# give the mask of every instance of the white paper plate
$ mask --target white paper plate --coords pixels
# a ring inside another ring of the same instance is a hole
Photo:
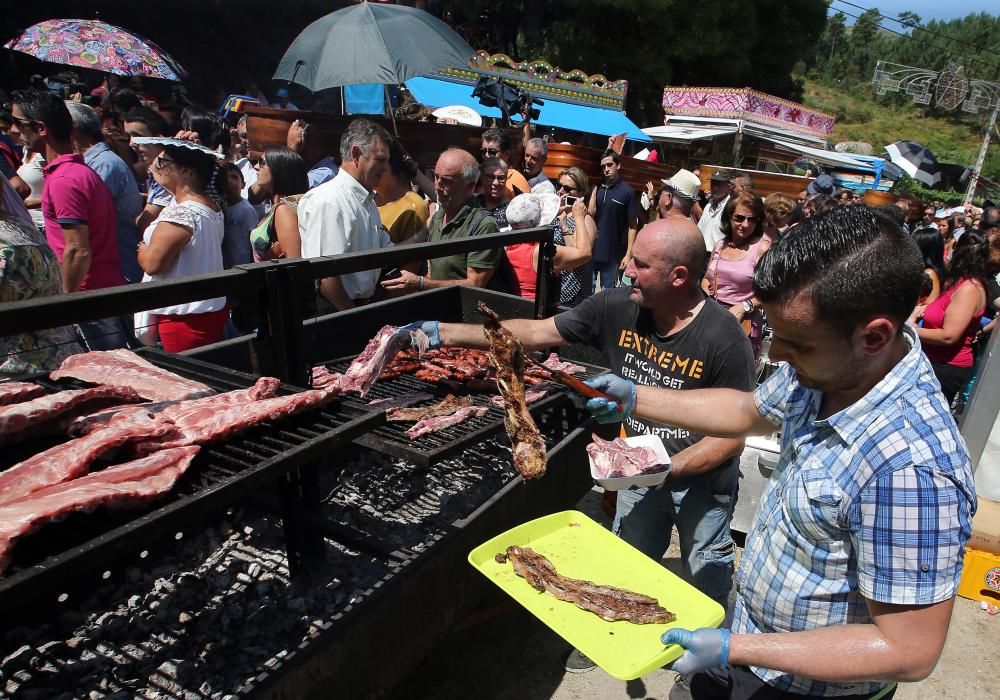
[[[610,478],[600,478],[597,473],[593,459],[588,456],[592,478],[597,484],[610,491],[625,490],[631,487],[647,487],[659,485],[665,480],[669,472],[667,468],[670,464],[670,458],[660,438],[653,435],[643,435],[624,438],[625,443],[630,446],[651,448],[659,458],[659,463],[663,466],[663,470],[655,473],[632,477]]]

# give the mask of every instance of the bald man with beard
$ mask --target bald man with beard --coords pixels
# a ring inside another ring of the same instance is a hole
[[[639,230],[626,271],[633,285],[600,291],[571,310],[543,320],[513,319],[503,322],[528,351],[579,342],[603,352],[610,370],[639,384],[682,389],[725,387],[748,391],[753,389],[753,364],[750,344],[733,316],[706,297],[700,286],[706,259],[702,234],[692,221],[672,218],[653,222]],[[660,560],[670,544],[672,526],[678,529],[684,574],[691,583],[725,607],[732,584],[735,548],[729,528],[738,482],[738,458],[744,447],[743,439],[715,438],[639,418],[628,418],[621,426],[622,436],[652,434],[660,437],[672,460],[672,472],[663,486],[619,491],[614,532],[655,560]],[[432,338],[433,344],[488,348],[482,325],[428,322],[415,322]],[[578,671],[594,665],[577,652],[567,660],[567,669]]]

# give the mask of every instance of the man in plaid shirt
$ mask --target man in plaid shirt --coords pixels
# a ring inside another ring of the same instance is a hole
[[[781,454],[748,537],[737,577],[737,595],[732,629],[670,630],[662,640],[688,650],[672,667],[689,678],[693,698],[787,698],[807,696],[885,699],[893,696],[896,682],[926,679],[936,664],[945,641],[976,502],[969,456],[914,331],[904,323],[918,298],[923,268],[919,251],[895,223],[862,206],[839,208],[808,220],[775,243],[756,268],[754,287],[774,331],[769,357],[786,363],[752,394],[719,388],[681,392],[636,385],[609,374],[588,382],[617,400],[592,399],[587,406],[604,423],[632,414],[711,435],[728,436],[781,432]]]

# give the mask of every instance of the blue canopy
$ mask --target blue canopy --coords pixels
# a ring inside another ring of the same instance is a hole
[[[538,96],[544,100],[544,105],[538,106],[539,116],[534,122],[540,125],[555,127],[608,136],[623,133],[631,140],[647,142],[653,140],[641,131],[624,113],[616,110],[556,101],[546,96]],[[428,107],[437,108],[452,105],[461,105],[471,108],[484,117],[501,118],[500,109],[485,107],[476,98],[472,97],[473,86],[440,79],[418,77],[407,80],[405,84],[417,101]]]

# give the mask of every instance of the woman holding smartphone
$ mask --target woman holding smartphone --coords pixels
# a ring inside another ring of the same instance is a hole
[[[596,221],[587,210],[586,203],[590,188],[586,174],[578,166],[562,170],[557,181],[557,193],[561,198],[561,205],[557,219],[558,233],[563,239],[562,245],[573,252],[561,271],[562,276],[560,302],[563,306],[574,307],[594,293],[592,251],[597,232]]]

